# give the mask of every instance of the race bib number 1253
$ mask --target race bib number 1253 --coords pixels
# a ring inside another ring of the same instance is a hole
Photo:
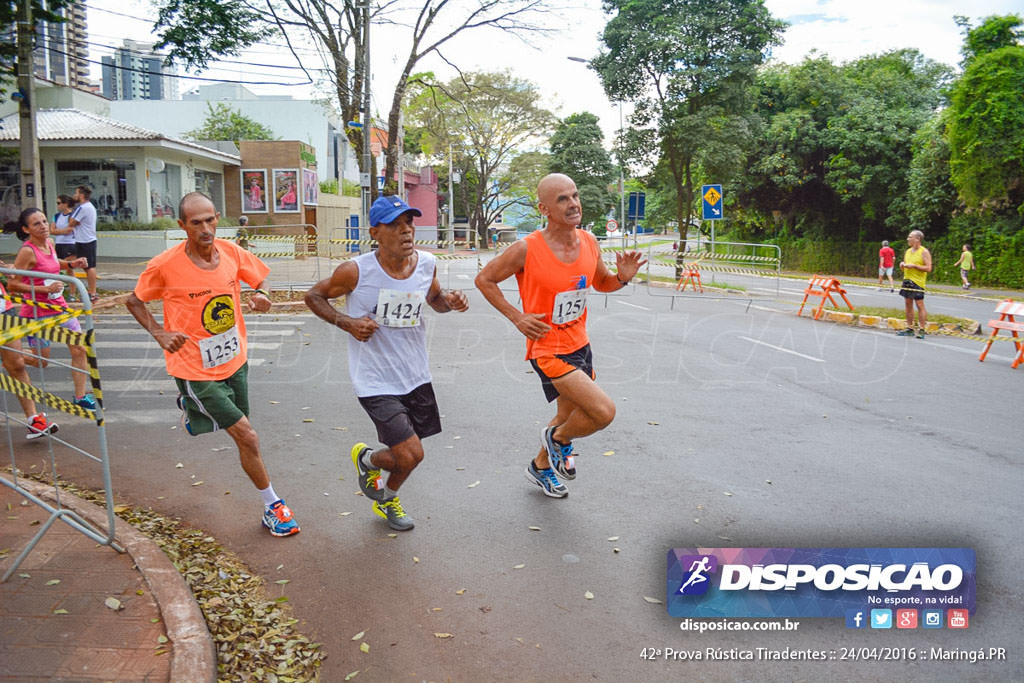
[[[240,353],[240,342],[238,334],[238,328],[233,326],[225,332],[206,338],[199,339],[198,343],[204,368],[209,369],[222,365],[230,361]]]

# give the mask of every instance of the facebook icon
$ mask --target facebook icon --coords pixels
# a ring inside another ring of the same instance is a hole
[[[849,628],[861,629],[866,628],[866,618],[864,610],[847,610],[845,615],[846,627]]]

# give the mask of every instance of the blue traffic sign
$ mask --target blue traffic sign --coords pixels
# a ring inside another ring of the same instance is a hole
[[[701,192],[703,209],[702,214],[703,220],[718,220],[723,218],[723,197],[721,184],[709,184],[702,186]]]

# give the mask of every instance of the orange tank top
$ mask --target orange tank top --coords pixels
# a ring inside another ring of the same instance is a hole
[[[540,340],[527,339],[526,360],[550,355],[572,353],[589,343],[586,328],[586,295],[593,282],[600,257],[600,250],[594,237],[585,231],[577,230],[580,241],[579,255],[574,263],[564,263],[554,255],[540,231],[533,232],[523,239],[528,247],[523,270],[516,274],[524,313],[542,313],[544,322],[553,328]]]

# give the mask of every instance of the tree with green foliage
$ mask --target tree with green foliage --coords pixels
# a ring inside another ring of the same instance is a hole
[[[604,0],[604,11],[614,14],[602,33],[605,51],[590,63],[600,76],[607,95],[614,100],[632,100],[636,106],[625,139],[627,151],[636,159],[649,150],[657,151],[655,162],[664,164],[675,184],[676,216],[683,237],[694,205],[694,173],[699,166],[716,178],[725,178],[742,168],[745,144],[751,137],[750,96],[758,66],[764,62],[769,47],[778,44],[785,24],[773,18],[761,0]]]
[[[529,148],[531,141],[549,134],[555,123],[555,116],[541,106],[541,96],[535,85],[505,72],[491,73],[466,73],[443,85],[433,83],[429,74],[419,75],[412,80],[407,91],[410,96],[405,109],[407,127],[419,129],[418,138],[424,152],[435,156],[439,163],[447,158],[449,147],[462,176],[453,205],[464,210],[472,230],[485,239],[488,227],[511,204],[526,204],[521,196],[510,194],[511,189],[539,179],[522,177],[536,173],[535,164],[512,162],[523,153],[534,151]]]
[[[1016,29],[1024,23],[1020,16],[990,17],[980,26],[968,32],[964,49],[966,69],[952,90],[947,130],[949,143],[951,179],[967,208],[999,212],[1005,208],[1024,216],[1024,85],[1024,48],[1021,31]]]
[[[223,102],[214,103],[207,103],[207,115],[202,125],[198,128],[184,133],[186,139],[201,140],[231,141],[237,143],[243,140],[274,140],[278,139],[270,128],[246,116],[240,111]]]
[[[604,218],[614,201],[608,188],[613,179],[614,169],[609,153],[602,147],[603,136],[597,115],[587,112],[571,115],[558,124],[550,140],[551,154],[547,172],[565,174],[574,179],[580,194],[583,211],[582,220],[583,224],[603,225]]]
[[[934,116],[940,103],[942,88],[950,76],[949,68],[925,58],[915,50],[897,50],[835,66],[826,56],[810,56],[800,64],[772,66],[760,75],[757,111],[764,123],[737,191],[738,200],[752,212],[745,216],[768,235],[780,230],[790,237],[837,240],[874,241],[889,238],[906,228],[908,173],[913,155],[914,134]],[[748,233],[758,234],[758,227],[747,225]]]
[[[1021,16],[1015,15],[996,16],[988,17],[977,27],[972,27],[968,18],[958,15],[953,18],[963,30],[964,42],[961,48],[962,59],[961,66],[966,68],[975,57],[1006,47],[1019,46],[1024,40],[1024,32],[1021,28],[1024,22]]]
[[[323,62],[345,121],[360,121],[366,83],[364,49],[372,25],[386,24],[407,29],[405,38],[392,41],[402,72],[393,90],[378,99],[388,103],[385,191],[395,192],[398,164],[399,118],[407,84],[417,64],[430,54],[439,54],[465,33],[493,29],[518,35],[541,34],[549,31],[541,21],[547,11],[544,0],[477,0],[471,3],[456,3],[449,0],[388,0],[368,7],[363,0],[285,0],[261,2],[257,0],[154,0],[161,14],[157,24],[163,46],[171,47],[171,55],[193,68],[205,67],[207,61],[221,54],[234,54],[272,32],[278,33],[291,45],[293,41],[312,41],[323,56]],[[358,155],[362,155],[362,132],[352,127],[347,134]],[[296,54],[297,64],[303,64]]]

